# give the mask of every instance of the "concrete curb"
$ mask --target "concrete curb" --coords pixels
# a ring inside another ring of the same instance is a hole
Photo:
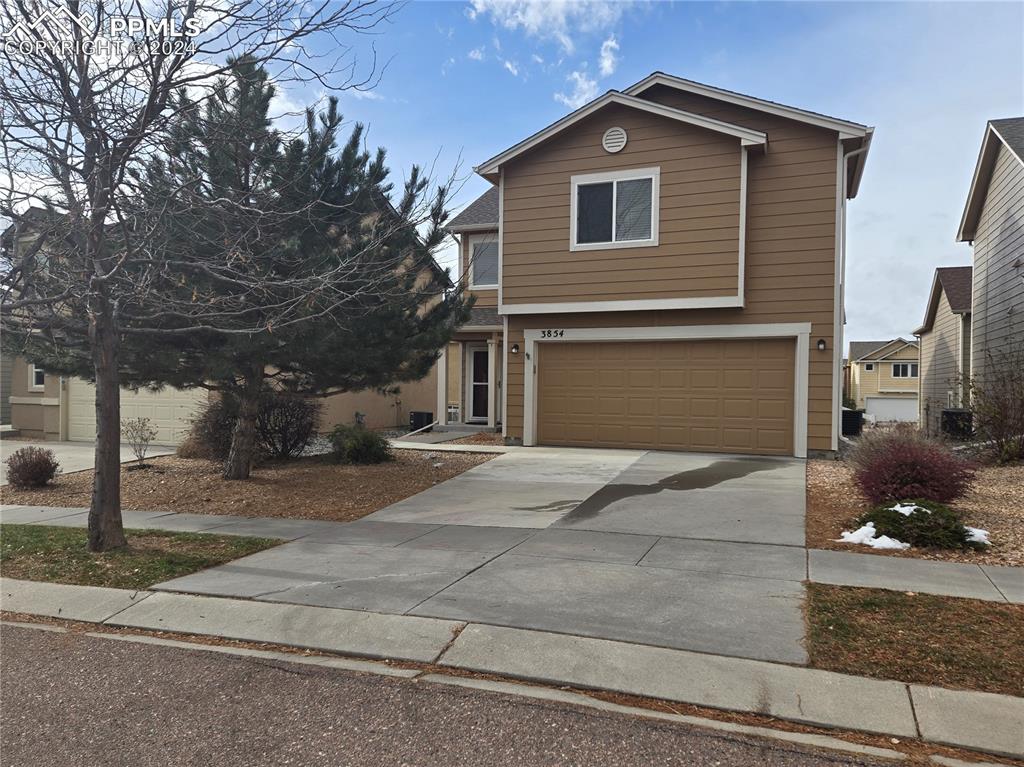
[[[758,713],[813,725],[912,738],[1024,759],[1024,698],[913,685],[764,662],[590,638],[427,618],[167,593],[138,592],[1,579],[1,610],[152,630],[206,635],[305,648],[373,658],[410,660],[552,684],[613,691],[747,713]]]
[[[434,452],[492,453],[497,454],[508,453],[523,449],[517,446],[482,445],[438,443],[425,443],[408,441],[397,439],[393,439],[389,442],[394,449],[415,450]]]

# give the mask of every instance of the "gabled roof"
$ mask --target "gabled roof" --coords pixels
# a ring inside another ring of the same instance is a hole
[[[1014,155],[1018,161],[1024,164],[1024,117],[990,120],[987,124],[974,174],[957,236],[957,242],[973,241],[988,189],[1000,146],[1006,146]]]
[[[476,167],[475,171],[485,177],[495,177],[501,165],[603,108],[616,104],[655,114],[685,123],[735,137],[745,146],[768,144],[765,133],[700,115],[676,109],[612,90]]]
[[[841,140],[852,140],[852,145],[845,149],[858,152],[848,159],[846,196],[851,199],[856,197],[873,134],[873,128],[859,123],[849,121],[716,87],[659,72],[655,72],[624,91],[631,95],[637,95],[657,85],[661,85],[687,92],[800,122],[836,131]]]
[[[969,314],[972,309],[972,278],[973,270],[971,266],[943,267],[936,269],[924,319],[921,326],[914,331],[914,336],[932,330],[940,299],[940,291],[944,292],[952,311],[957,314]]]
[[[492,186],[450,221],[446,228],[450,231],[462,231],[485,230],[497,228],[499,215],[499,191],[496,186]]]
[[[883,341],[866,341],[862,342],[850,341],[850,360],[853,362],[858,362],[866,359],[877,358],[885,355],[877,355],[891,345],[898,343],[908,346],[917,347],[917,341],[908,341],[900,337]]]

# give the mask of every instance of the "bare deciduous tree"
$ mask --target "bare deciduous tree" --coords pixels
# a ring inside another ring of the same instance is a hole
[[[168,280],[173,264],[151,247],[152,221],[136,214],[134,181],[160,153],[179,106],[207,98],[230,65],[228,58],[245,55],[266,68],[277,82],[312,81],[327,91],[373,87],[376,66],[360,77],[348,36],[372,30],[397,10],[396,4],[379,0],[345,1],[317,0],[65,0],[59,4],[37,0],[9,0],[0,6],[0,154],[0,216],[13,222],[5,239],[1,314],[6,331],[28,343],[40,336],[61,344],[69,356],[88,355],[96,385],[96,440],[95,478],[89,516],[89,548],[97,552],[125,545],[120,509],[120,353],[125,335],[219,332],[258,334],[311,316],[298,302],[284,302],[248,328],[237,322],[224,332],[220,317],[245,317],[242,305],[266,287],[240,267],[214,275],[218,280],[235,280],[237,289],[218,303],[193,302],[188,309],[188,322],[174,328],[143,310],[156,273]]]

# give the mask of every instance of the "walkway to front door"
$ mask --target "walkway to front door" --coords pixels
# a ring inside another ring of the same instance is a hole
[[[310,536],[211,570],[164,583],[159,588],[273,601],[439,617],[597,637],[791,663],[806,663],[801,612],[806,564],[803,533],[804,462],[792,459],[601,450],[535,448],[502,455],[435,487],[331,533]]]

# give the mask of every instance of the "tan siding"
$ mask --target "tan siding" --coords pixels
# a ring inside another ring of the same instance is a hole
[[[328,431],[336,425],[354,423],[356,411],[364,414],[367,427],[373,428],[408,427],[409,411],[437,411],[437,382],[435,366],[427,376],[420,381],[398,384],[399,392],[395,394],[382,394],[375,390],[342,393],[323,398],[321,431]]]
[[[939,301],[932,329],[921,336],[921,383],[920,420],[922,427],[931,433],[939,433],[941,422],[941,411],[948,406],[948,392],[954,392],[954,405],[958,404],[958,358],[961,354],[959,343],[961,316],[953,313],[944,292],[940,292]]]
[[[503,248],[503,299],[507,304],[617,299],[676,298],[735,295],[738,283],[738,265],[740,149],[739,140],[619,106],[604,110],[505,167],[504,175]],[[660,167],[660,233],[658,246],[570,252],[570,192],[572,175],[645,167]],[[604,152],[600,147],[601,134],[613,124],[625,128],[631,139],[617,155]],[[690,272],[688,256],[698,257],[702,266],[716,267],[712,275]],[[561,265],[558,280],[551,280],[550,264]]]
[[[748,170],[748,221],[746,251],[746,306],[742,309],[660,311],[510,316],[508,342],[523,345],[523,328],[591,327],[810,322],[808,448],[823,451],[831,448],[837,134],[737,107],[658,88],[645,95],[669,105],[768,132],[770,145],[767,154],[751,153]],[[515,169],[507,171],[505,193],[506,221],[503,283],[507,302],[510,279],[519,290],[533,290],[538,276],[550,281],[552,300],[584,300],[591,295],[602,298],[677,297],[699,294],[701,288],[666,288],[662,282],[675,257],[686,262],[679,279],[684,280],[689,269],[696,283],[722,279],[718,267],[734,263],[736,230],[695,229],[676,225],[664,202],[678,198],[680,207],[703,205],[702,195],[716,195],[705,202],[710,205],[726,205],[724,194],[738,190],[738,176],[723,175],[721,167],[708,162],[678,180],[666,178],[663,162],[630,163],[626,167],[662,166],[661,244],[672,248],[637,248],[626,250],[569,252],[569,175],[546,181],[531,169],[516,180]],[[598,148],[605,127],[623,123],[633,140],[656,141],[674,138],[683,153],[690,147],[714,148],[716,142],[702,140],[697,132],[657,118],[637,117],[632,127],[599,112],[595,118],[528,154],[515,164],[524,168],[543,154],[547,161],[556,161],[560,151],[589,143]],[[521,439],[523,419],[523,354],[508,356],[508,437]],[[535,238],[526,230],[531,213],[549,217],[559,205],[563,226],[551,230],[554,239]],[[614,287],[632,272],[648,271],[659,276],[654,291],[640,292],[633,280],[628,293]],[[581,280],[594,273],[605,275],[613,291],[597,293],[594,283]],[[605,169],[596,162],[612,156],[578,153],[596,159],[572,172],[587,173]],[[578,277],[587,291],[568,291],[561,285]],[[821,354],[814,346],[821,337],[830,351]],[[508,220],[523,222],[510,229]],[[527,302],[540,300],[532,293]]]
[[[989,359],[998,360],[1000,352],[1012,343],[1024,343],[1024,267],[1014,265],[1024,254],[1024,166],[1005,146],[1001,146],[986,195],[974,242],[973,300],[972,313],[972,374],[982,377]]]
[[[493,232],[466,233],[460,234],[460,267],[458,279],[468,284],[469,274],[469,239],[478,234],[492,234],[497,238],[497,231]],[[498,303],[498,290],[469,290],[470,294],[476,297],[475,307],[496,307]]]

